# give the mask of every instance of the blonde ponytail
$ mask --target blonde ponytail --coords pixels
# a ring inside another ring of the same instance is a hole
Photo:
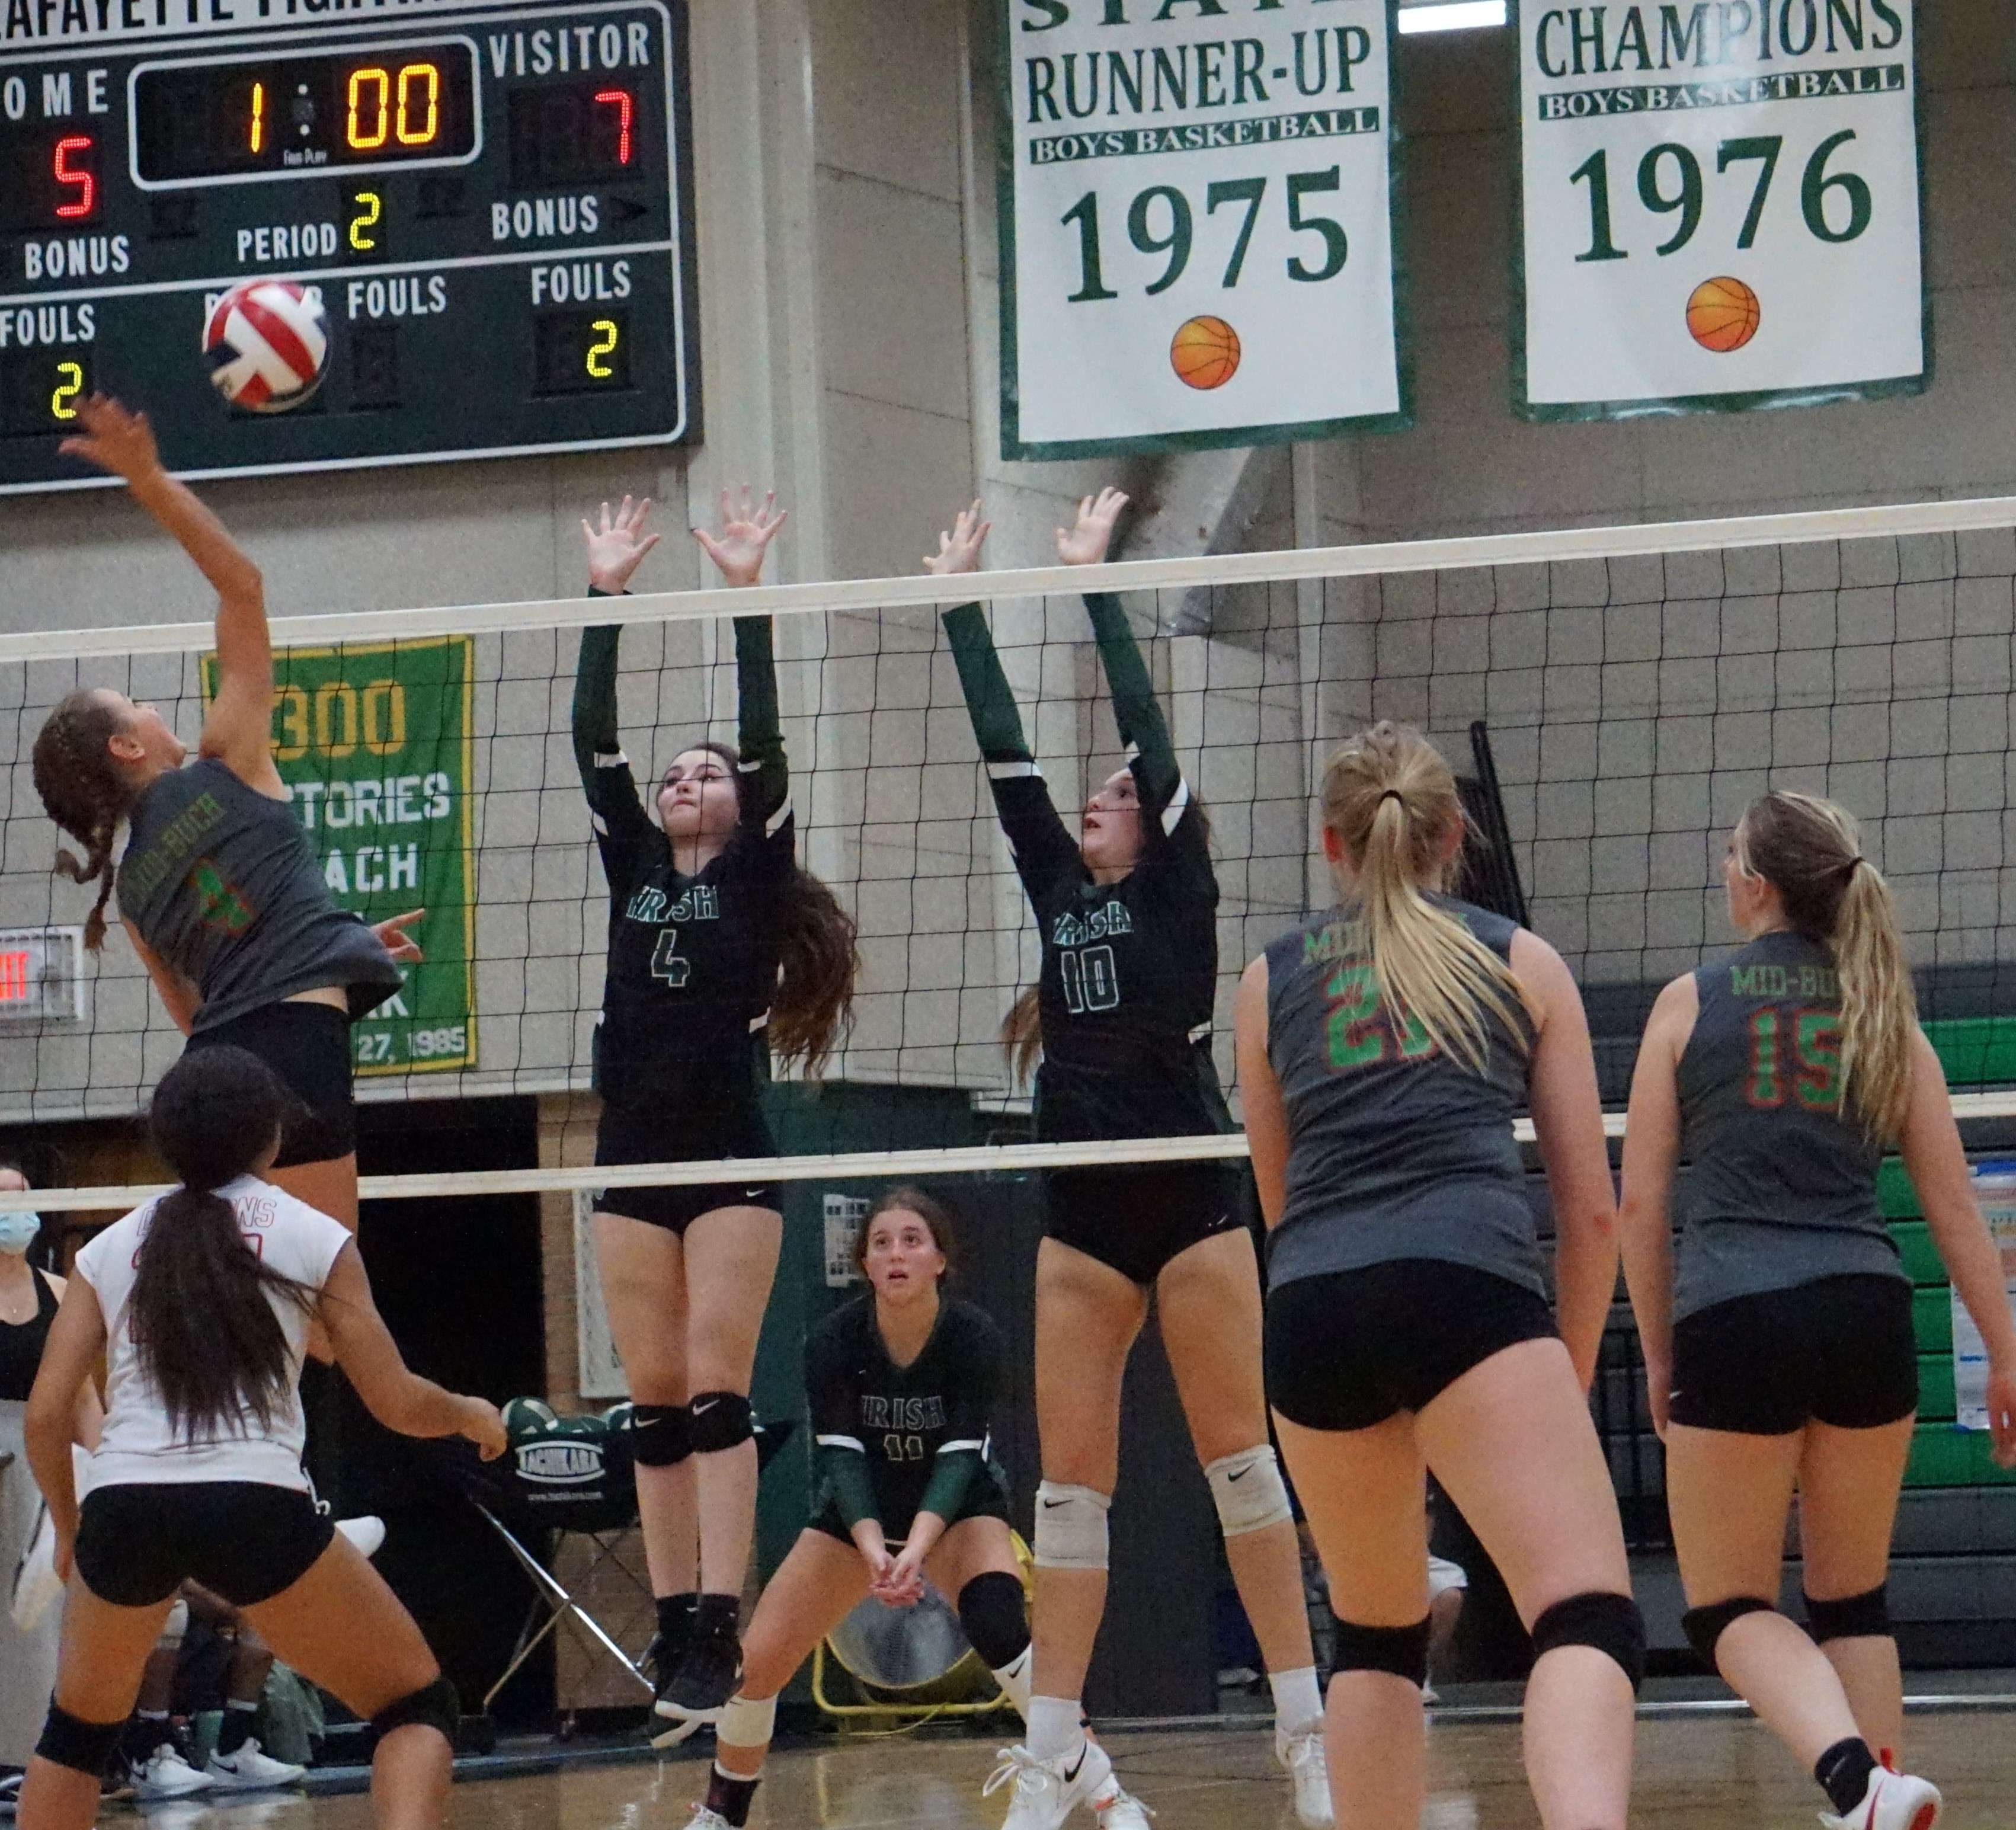
[[[1834,802],[1801,794],[1780,791],[1764,796],[1746,811],[1736,830],[1736,855],[1739,868],[1777,888],[1792,928],[1830,950],[1836,969],[1841,1016],[1841,1111],[1845,1113],[1851,1099],[1866,1130],[1877,1141],[1892,1142],[1901,1134],[1910,1101],[1911,1055],[1917,1021],[1914,989],[1892,893],[1880,871],[1862,855],[1859,827],[1852,815]]]
[[[1042,1052],[1039,984],[1033,984],[1021,989],[1001,1025],[999,1038],[1010,1067],[1012,1085],[1020,1086],[1031,1083]]]
[[[1493,1018],[1523,1047],[1530,1046],[1531,1020],[1519,983],[1505,962],[1458,919],[1427,901],[1422,888],[1445,889],[1456,864],[1465,817],[1453,774],[1444,759],[1417,729],[1385,721],[1355,736],[1331,758],[1320,791],[1323,820],[1355,871],[1359,919],[1389,1019],[1402,1039],[1416,1034],[1481,1074],[1486,1070],[1491,1039],[1486,1018]]]

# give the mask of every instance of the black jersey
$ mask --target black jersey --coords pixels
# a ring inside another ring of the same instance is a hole
[[[1679,1177],[1678,1207],[1683,1227],[1674,1296],[1676,1317],[1718,1302],[1838,1274],[1903,1275],[1876,1196],[1877,1175],[1883,1153],[1852,1108],[1840,1110],[1841,1024],[1838,987],[1832,957],[1823,946],[1788,931],[1764,935],[1735,953],[1695,972],[1699,1011],[1676,1071],[1687,1168]]]
[[[1027,747],[1011,693],[977,604],[949,611],[945,618],[1003,827],[1039,926],[1042,953],[1039,994],[1043,1055],[1035,1086],[1036,1136],[1046,1142],[1225,1133],[1233,1129],[1210,1050],[1218,977],[1217,887],[1204,819],[1181,775],[1142,660],[1117,600],[1096,593],[1085,598],[1140,802],[1144,844],[1139,863],[1118,884],[1095,884]]]
[[[816,1325],[808,1340],[805,1360],[808,1401],[819,1448],[864,1457],[879,1520],[892,1539],[905,1533],[942,1458],[963,1455],[984,1464],[988,1453],[988,1420],[1005,1359],[1003,1337],[986,1312],[963,1300],[943,1299],[932,1332],[916,1358],[905,1367],[891,1360],[877,1327],[873,1292],[847,1303]]]
[[[603,1007],[596,1035],[596,1085],[610,1101],[677,1102],[683,1117],[751,1100],[768,1068],[764,1028],[779,972],[781,916],[794,865],[794,826],[788,797],[788,773],[776,721],[768,618],[737,618],[736,632],[741,700],[742,769],[755,780],[741,783],[741,822],[722,852],[692,877],[676,869],[671,841],[645,810],[616,731],[617,627],[596,627],[583,632],[574,710],[574,743],[610,895]]]

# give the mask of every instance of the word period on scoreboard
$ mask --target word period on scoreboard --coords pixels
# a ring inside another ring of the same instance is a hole
[[[83,394],[103,387],[146,405],[172,468],[194,476],[293,470],[683,441],[696,436],[686,17],[679,0],[563,5],[409,1],[397,10],[311,16],[297,0],[116,0],[40,6],[20,0],[0,38],[0,491],[85,486],[99,480],[58,452]],[[313,289],[332,325],[330,374],[313,399],[291,412],[260,416],[231,409],[210,385],[199,340],[208,308],[232,285],[250,277],[288,278]]]

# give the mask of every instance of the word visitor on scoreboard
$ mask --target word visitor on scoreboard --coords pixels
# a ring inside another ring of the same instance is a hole
[[[1514,405],[1530,419],[1582,418],[1813,402],[1922,391],[1928,368],[1913,0],[1697,0],[1697,3],[1551,5],[1514,0],[1519,47],[1523,236],[1515,330]]]
[[[1006,39],[1003,172],[1003,448],[1010,459],[1242,445],[1406,423],[1408,383],[1399,327],[1392,241],[1391,20],[1386,0],[1000,0]]]

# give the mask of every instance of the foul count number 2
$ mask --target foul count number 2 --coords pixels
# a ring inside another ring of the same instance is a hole
[[[1187,267],[1193,250],[1195,211],[1183,191],[1161,184],[1143,190],[1132,199],[1126,218],[1129,240],[1140,254],[1168,256],[1163,272],[1144,290],[1151,297],[1174,286]],[[1324,171],[1291,174],[1285,178],[1288,227],[1292,232],[1315,234],[1323,243],[1321,257],[1312,263],[1298,254],[1287,258],[1285,267],[1291,279],[1314,283],[1330,279],[1344,270],[1349,244],[1342,224],[1308,207],[1312,196],[1341,190],[1340,168]],[[1205,214],[1214,215],[1222,207],[1243,204],[1245,211],[1232,244],[1220,284],[1229,290],[1239,283],[1269,179],[1264,176],[1211,181],[1206,192]],[[1103,276],[1098,193],[1088,191],[1060,220],[1078,229],[1080,285],[1068,302],[1111,300],[1120,296],[1106,286]],[[1167,232],[1157,232],[1157,217],[1167,222]]]
[[[1849,128],[1823,141],[1805,164],[1801,188],[1802,214],[1809,232],[1823,243],[1839,244],[1858,239],[1869,228],[1874,205],[1869,184],[1855,173],[1827,171],[1831,156],[1857,134]],[[1679,216],[1673,236],[1655,250],[1663,258],[1689,244],[1701,224],[1705,183],[1700,160],[1691,149],[1675,142],[1663,142],[1648,149],[1638,164],[1636,186],[1640,201],[1652,213]],[[1784,142],[1780,135],[1726,139],[1717,147],[1715,171],[1719,176],[1737,165],[1755,163],[1758,168],[1755,186],[1735,245],[1744,250],[1754,246]],[[1626,259],[1629,254],[1613,240],[1608,153],[1600,148],[1570,175],[1571,184],[1588,184],[1591,245],[1574,258],[1579,264]],[[1837,228],[1829,219],[1830,193],[1838,193],[1847,205],[1847,219]],[[1678,190],[1666,189],[1669,171]]]
[[[77,418],[77,409],[73,403],[85,391],[85,373],[82,366],[75,361],[59,361],[55,366],[56,384],[50,398],[50,413],[59,422],[68,423]]]

